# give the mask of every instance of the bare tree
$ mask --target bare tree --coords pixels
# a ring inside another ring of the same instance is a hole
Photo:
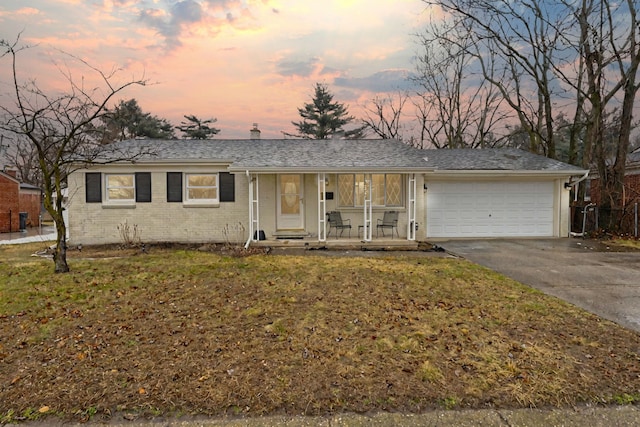
[[[615,231],[619,228],[625,207],[624,183],[627,155],[631,148],[631,133],[636,125],[632,119],[636,95],[640,86],[637,82],[638,68],[640,64],[640,50],[638,10],[638,2],[633,0],[614,2],[607,0],[583,0],[579,2],[566,1],[562,4],[571,14],[573,21],[561,30],[564,46],[571,50],[578,66],[568,74],[556,66],[556,72],[574,91],[577,106],[573,133],[582,135],[584,140],[581,165],[586,168],[596,168],[600,183],[600,224],[606,229]],[[572,149],[576,149],[576,143],[572,140]]]
[[[440,7],[449,16],[454,26],[471,34],[474,50],[465,50],[475,56],[487,80],[500,91],[503,99],[518,117],[519,129],[528,135],[530,150],[556,159],[556,137],[567,129],[567,124],[555,120],[562,114],[573,119],[569,128],[569,161],[587,168],[596,166],[601,182],[601,212],[611,211],[613,215],[603,223],[606,227],[616,229],[619,223],[619,214],[624,207],[623,186],[626,158],[630,145],[635,98],[640,86],[636,81],[640,61],[640,22],[637,17],[639,5],[637,0],[564,0],[554,3],[542,0],[528,0],[520,2],[505,0],[424,0],[428,4]],[[605,135],[605,128],[616,127],[614,142]],[[490,76],[497,70],[499,79]]]
[[[143,153],[115,153],[111,145],[103,145],[99,136],[95,135],[95,124],[106,111],[106,107],[116,94],[133,85],[145,85],[146,80],[134,80],[119,84],[114,83],[117,69],[106,74],[78,57],[67,54],[65,56],[97,77],[98,82],[95,87],[86,88],[82,78],[80,83],[74,79],[70,70],[59,68],[62,76],[68,85],[68,91],[64,93],[47,93],[39,87],[35,80],[22,81],[18,71],[18,57],[28,46],[19,46],[19,35],[13,43],[0,39],[0,46],[3,51],[0,58],[8,57],[10,62],[12,97],[14,105],[0,105],[0,111],[3,115],[0,128],[27,141],[37,154],[37,159],[42,177],[42,182],[44,197],[44,206],[55,222],[57,236],[53,256],[56,273],[69,272],[69,267],[67,263],[66,225],[63,218],[62,191],[65,185],[67,176],[73,168],[78,168],[98,161],[99,158],[108,158],[112,161],[123,160],[132,160]]]
[[[7,152],[6,157],[10,163],[17,171],[17,176],[20,181],[34,185],[38,187],[42,188],[43,184],[42,176],[39,165],[37,150],[30,144],[28,140],[22,139],[16,139],[11,145],[11,149]]]
[[[408,93],[399,91],[397,94],[384,97],[377,96],[364,106],[364,110],[365,117],[361,120],[367,128],[371,130],[382,139],[395,139],[400,141],[404,140],[402,123],[404,106],[409,98]]]
[[[444,21],[431,24],[420,36],[422,52],[417,61],[417,75],[414,80],[423,88],[414,102],[421,128],[421,145],[427,140],[429,144],[439,148],[456,148],[493,146],[500,143],[501,138],[497,138],[496,126],[504,120],[509,112],[501,107],[502,97],[488,80],[495,79],[490,63],[491,55],[485,56],[483,65],[479,63],[478,48],[471,32],[461,26]]]
[[[438,6],[451,16],[458,31],[471,36],[473,50],[464,49],[477,58],[485,78],[501,93],[502,97],[517,116],[521,127],[529,134],[529,150],[555,158],[555,145],[553,137],[553,99],[560,94],[554,93],[552,61],[560,61],[556,48],[558,37],[556,21],[556,9],[551,7],[547,10],[542,0],[530,0],[522,2],[512,2],[508,0],[435,0],[426,2]]]
[[[630,137],[633,126],[633,112],[636,95],[640,86],[636,81],[640,62],[640,43],[638,31],[640,24],[638,20],[638,4],[632,0],[623,1],[619,3],[604,0],[596,3],[596,11],[602,18],[595,29],[591,23],[583,23],[592,34],[597,34],[592,42],[587,41],[584,49],[589,87],[587,96],[592,105],[591,135],[600,182],[602,198],[600,209],[602,213],[611,213],[609,218],[603,218],[605,227],[616,230],[619,226],[622,212],[616,213],[625,208],[624,187],[624,179],[627,154],[630,147]],[[615,142],[610,150],[605,144],[607,138],[603,137],[605,116],[604,111],[608,103],[620,110]],[[619,76],[609,85],[605,84],[615,75]],[[620,20],[626,21],[627,27],[620,27]],[[611,58],[611,65],[607,64],[607,58]],[[614,152],[610,157],[607,152]]]

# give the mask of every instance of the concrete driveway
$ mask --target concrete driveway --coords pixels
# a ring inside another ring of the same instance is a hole
[[[448,252],[492,269],[550,295],[555,296],[607,319],[640,332],[640,252],[616,252],[615,249],[599,242],[572,238],[558,239],[476,240],[454,240],[436,243]]]

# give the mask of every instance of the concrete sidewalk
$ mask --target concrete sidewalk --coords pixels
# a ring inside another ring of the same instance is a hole
[[[194,427],[198,426],[217,427],[221,426],[232,427],[265,427],[269,426],[304,427],[318,426],[325,427],[358,427],[371,426],[386,427],[405,426],[409,427],[428,426],[452,426],[469,427],[476,426],[499,427],[530,427],[553,426],[576,427],[619,427],[640,425],[640,408],[631,406],[610,406],[606,407],[586,406],[573,409],[563,409],[467,410],[451,411],[441,410],[419,414],[383,413],[366,415],[352,414],[342,414],[327,416],[272,416],[249,418],[218,418],[198,417],[177,419],[160,417],[151,419],[127,421],[120,416],[108,421],[98,420],[80,424],[71,424],[67,422],[50,420],[23,423],[14,426],[45,426],[85,427],[89,425],[104,425],[110,427]]]
[[[29,228],[23,232],[0,233],[0,245],[15,244],[51,241],[56,239],[56,234],[54,226],[43,226],[41,227],[37,227]]]

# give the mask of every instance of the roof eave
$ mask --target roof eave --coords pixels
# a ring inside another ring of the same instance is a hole
[[[136,165],[152,165],[150,166],[158,165],[162,166],[179,165],[214,165],[218,166],[223,165],[229,165],[234,161],[227,159],[148,159],[140,159],[138,160],[125,160],[110,162],[97,162],[93,163],[79,162],[78,165],[82,165],[88,168],[95,167],[107,167],[111,166]]]
[[[433,176],[465,176],[469,177],[476,176],[493,176],[497,175],[506,176],[521,177],[534,176],[555,177],[582,176],[589,172],[588,170],[435,170]]]
[[[338,168],[334,167],[325,168],[319,167],[248,167],[236,166],[230,165],[229,172],[246,172],[260,174],[293,173],[430,173],[435,170],[432,168],[390,167],[342,167]]]
[[[20,184],[20,181],[16,178],[11,175],[10,175],[7,173],[0,171],[0,175],[16,183]]]

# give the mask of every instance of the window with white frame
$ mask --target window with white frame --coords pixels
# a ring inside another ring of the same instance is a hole
[[[135,202],[135,174],[106,174],[106,191],[107,201],[118,202]]]
[[[218,174],[186,174],[186,195],[185,200],[191,202],[197,202],[214,203],[219,201],[218,188]]]
[[[402,174],[371,174],[371,198],[373,206],[396,207],[402,206]],[[338,203],[340,207],[360,207],[364,205],[365,196],[368,189],[366,185],[364,174],[338,174]]]

